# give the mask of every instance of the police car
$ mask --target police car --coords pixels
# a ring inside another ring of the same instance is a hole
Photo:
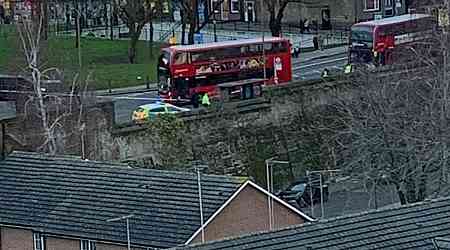
[[[133,112],[132,117],[132,121],[137,123],[141,123],[148,120],[155,118],[159,115],[162,114],[173,114],[181,112],[186,112],[191,110],[187,108],[185,108],[177,107],[177,106],[167,103],[161,102],[157,102],[155,103],[154,103],[142,105],[137,108]]]

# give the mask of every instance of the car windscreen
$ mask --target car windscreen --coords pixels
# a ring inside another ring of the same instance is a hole
[[[167,111],[165,109],[165,107],[156,107],[158,108],[154,108],[149,111],[153,113],[159,113]]]
[[[139,112],[143,112],[146,110],[144,109],[145,108],[139,107],[134,111]]]

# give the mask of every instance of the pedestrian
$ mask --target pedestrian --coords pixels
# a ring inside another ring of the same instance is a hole
[[[329,70],[326,68],[325,68],[322,73],[322,78],[327,78],[329,75]]]
[[[353,71],[352,66],[351,64],[347,64],[344,68],[344,72],[345,74],[349,74]]]
[[[204,93],[202,97],[202,98],[201,102],[203,106],[207,107],[211,105],[208,94],[206,93]]]
[[[310,32],[309,21],[308,19],[305,19],[304,24],[304,30],[309,33]]]
[[[5,15],[5,10],[3,6],[3,5],[0,4],[0,24],[3,24],[4,23],[6,18]]]
[[[200,98],[198,93],[195,89],[194,92],[191,97],[191,104],[192,104],[194,109],[199,108],[199,98]]]
[[[300,24],[299,22],[300,30],[300,34],[303,34],[304,32],[304,22],[301,18],[300,20]]]
[[[325,50],[324,49],[324,39],[323,35],[319,34],[318,37],[318,46],[321,51]]]
[[[294,57],[297,58],[299,57],[300,52],[300,48],[296,48],[298,47],[294,48]]]
[[[313,42],[314,50],[318,50],[319,48],[319,41],[317,36],[314,36],[313,38]]]

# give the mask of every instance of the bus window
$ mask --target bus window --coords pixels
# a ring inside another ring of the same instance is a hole
[[[185,52],[178,52],[180,53],[176,53],[174,59],[174,65],[178,65],[187,64],[188,62],[188,54]]]
[[[285,46],[285,44],[280,42],[278,43],[273,43],[273,47],[272,49],[273,53],[282,53],[287,51],[288,46]]]
[[[266,43],[265,42],[264,47],[265,52],[269,52],[268,53],[272,52],[275,44],[270,43]]]
[[[241,48],[239,47],[230,47],[228,48],[224,48],[220,49],[220,56],[217,57],[221,58],[219,57],[226,58],[231,58],[240,57],[241,55]]]
[[[260,44],[253,44],[249,45],[249,55],[254,55],[261,54],[262,52],[262,45]]]
[[[246,56],[249,52],[249,47],[247,46],[242,46],[241,48],[240,46],[241,54],[242,56]]]

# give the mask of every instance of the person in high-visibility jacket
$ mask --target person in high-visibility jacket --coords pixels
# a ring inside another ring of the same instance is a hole
[[[175,36],[173,36],[169,38],[169,44],[171,45],[175,45],[177,41]]]
[[[329,71],[326,67],[322,72],[322,75],[320,75],[324,78],[328,77],[329,75]]]
[[[344,73],[347,74],[351,73],[352,71],[352,65],[351,64],[347,64],[344,68]]]
[[[206,93],[202,95],[201,104],[204,106],[209,106],[211,105],[208,94]]]

